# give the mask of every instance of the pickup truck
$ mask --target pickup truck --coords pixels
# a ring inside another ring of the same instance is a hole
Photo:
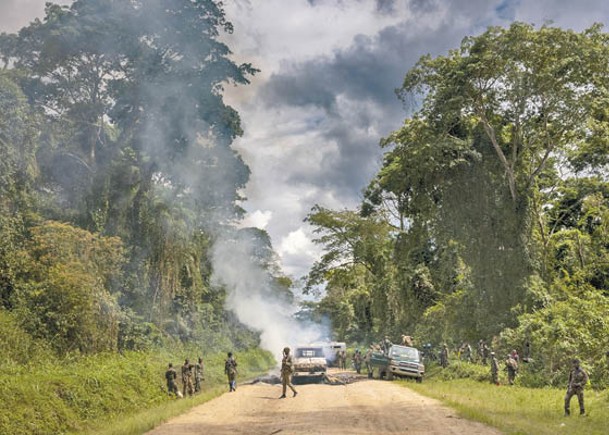
[[[297,382],[308,380],[311,380],[321,382],[327,371],[327,362],[324,353],[324,349],[320,346],[309,345],[305,346],[299,346],[295,348],[293,360],[293,380]]]
[[[386,378],[391,381],[394,377],[406,377],[415,378],[418,383],[422,382],[424,376],[425,368],[421,360],[420,354],[417,348],[397,345],[392,345],[386,354],[380,351],[373,352],[371,356],[371,364],[373,371],[378,370],[378,377],[381,379]]]

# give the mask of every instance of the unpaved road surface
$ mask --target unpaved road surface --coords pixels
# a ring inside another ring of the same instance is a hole
[[[281,394],[281,386],[261,383],[238,386],[237,391],[223,395],[165,423],[148,434],[156,435],[209,434],[262,434],[266,435],[307,434],[438,434],[497,435],[501,433],[487,426],[458,417],[455,411],[443,406],[437,401],[420,395],[408,389],[386,381],[366,379],[346,385],[330,385],[320,384],[296,385],[298,395],[294,399],[288,388],[288,399],[277,399]]]

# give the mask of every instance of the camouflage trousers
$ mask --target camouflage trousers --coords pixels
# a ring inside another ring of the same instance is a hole
[[[283,373],[281,374],[282,384],[282,395],[285,396],[288,386],[292,391],[296,396],[296,391],[291,382],[291,373]]]
[[[571,398],[575,395],[577,396],[580,410],[580,413],[583,414],[585,413],[584,402],[584,393],[583,388],[579,387],[579,388],[576,387],[572,388],[568,388],[567,392],[565,396],[565,402],[564,406],[566,415],[570,413],[570,404]]]
[[[192,396],[194,392],[194,388],[192,380],[192,377],[188,376],[188,377],[183,378],[183,394],[184,398],[187,394]]]

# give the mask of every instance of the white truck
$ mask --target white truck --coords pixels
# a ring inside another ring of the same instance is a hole
[[[295,348],[293,359],[294,370],[293,373],[293,381],[297,382],[312,381],[321,382],[327,371],[327,362],[324,353],[323,347],[316,345],[302,345]]]

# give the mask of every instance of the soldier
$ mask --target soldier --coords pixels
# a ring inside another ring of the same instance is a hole
[[[174,394],[177,398],[178,394],[178,387],[176,381],[177,377],[177,373],[175,369],[173,367],[172,363],[170,363],[169,362],[167,371],[165,372],[165,376],[167,383],[168,394]]]
[[[495,352],[490,352],[491,362],[491,373],[492,383],[496,385],[499,385],[499,366],[498,361],[495,356]]]
[[[200,392],[201,390],[201,383],[204,378],[203,377],[204,365],[203,361],[201,357],[199,357],[198,360],[197,364],[195,366],[195,387],[194,385],[195,392]]]
[[[236,383],[237,367],[237,363],[231,351],[227,353],[228,358],[225,361],[225,374],[227,375],[229,387],[229,392],[236,391]]]
[[[341,355],[340,361],[341,363],[341,367],[339,367],[343,370],[346,370],[346,361],[347,359],[346,350],[342,350],[340,351]]]
[[[359,349],[356,349],[356,350],[352,359],[354,367],[356,371],[356,373],[360,374],[361,370],[362,358],[362,356]]]
[[[413,347],[413,341],[411,336],[406,335],[402,335],[402,345],[404,346]]]
[[[483,339],[479,339],[478,347],[477,351],[479,362],[480,360],[483,365],[487,365],[487,360],[489,348]]]
[[[464,342],[461,347],[460,350],[462,356],[461,360],[462,359],[468,362],[472,362],[472,349],[470,344],[466,342]]]
[[[340,369],[342,368],[342,354],[341,350],[337,350],[336,352],[335,361],[336,367]]]
[[[382,346],[383,352],[386,356],[387,355],[389,354],[389,350],[392,345],[392,343],[389,338],[389,336],[385,336],[384,341],[383,339]]]
[[[194,392],[192,376],[192,372],[193,366],[190,364],[188,359],[186,359],[184,364],[181,369],[182,382],[183,386],[183,396],[185,397],[187,393],[191,397]]]
[[[440,363],[443,368],[446,368],[448,365],[448,348],[446,343],[444,343],[440,354]]]
[[[283,356],[281,368],[282,388],[282,394],[279,399],[286,398],[286,391],[288,386],[293,392],[293,397],[296,397],[297,393],[291,382],[291,378],[293,371],[293,360],[290,354],[290,348],[286,346],[283,350]]]
[[[508,354],[505,362],[506,366],[506,370],[508,375],[508,381],[509,385],[513,385],[517,374],[518,368],[518,363],[513,357],[511,354]]]
[[[585,415],[584,400],[584,387],[588,381],[588,375],[580,366],[580,361],[577,359],[572,359],[572,369],[569,375],[568,386],[567,392],[565,396],[565,405],[564,403],[565,416],[570,416],[570,402],[573,395],[577,395],[580,411],[580,415]]]
[[[373,346],[371,344],[364,357],[364,361],[366,366],[368,378],[372,379],[373,375],[373,371],[371,363],[372,354],[373,350]]]

